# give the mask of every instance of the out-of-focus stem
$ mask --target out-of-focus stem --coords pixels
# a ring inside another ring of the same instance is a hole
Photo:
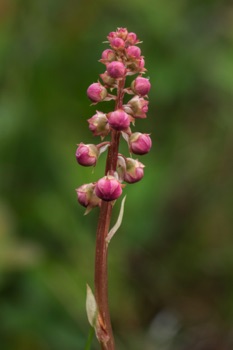
[[[107,257],[108,253],[106,241],[106,238],[109,231],[112,211],[112,203],[110,202],[102,201],[97,230],[96,245],[95,268],[95,295],[101,319],[103,323],[103,331],[107,334],[108,340],[106,343],[102,342],[101,345],[102,350],[114,350],[115,348],[108,303],[108,280]],[[109,173],[113,175],[116,170],[120,136],[120,132],[112,129],[111,136],[111,141],[108,150],[106,165],[105,174]],[[118,81],[118,87],[115,110],[122,108],[124,93],[125,78]]]

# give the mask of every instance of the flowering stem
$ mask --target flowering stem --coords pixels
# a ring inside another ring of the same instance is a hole
[[[109,339],[106,343],[101,343],[102,350],[114,350],[115,348],[108,303],[108,283],[107,260],[108,250],[106,240],[109,230],[112,211],[112,203],[110,202],[102,201],[97,229],[96,246],[95,269],[95,295],[101,319],[103,322],[103,329]],[[113,175],[116,170],[119,146],[120,132],[112,129],[111,136],[111,142],[108,151],[106,164],[105,175],[109,174]],[[122,108],[124,93],[125,78],[118,81],[118,89],[116,101],[115,110]]]

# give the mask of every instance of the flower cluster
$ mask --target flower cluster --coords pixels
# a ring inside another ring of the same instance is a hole
[[[135,33],[128,32],[126,28],[118,28],[115,32],[111,32],[107,37],[110,47],[102,52],[100,62],[105,66],[105,70],[100,76],[101,81],[95,82],[88,87],[87,94],[93,105],[104,101],[115,100],[115,109],[108,113],[104,113],[98,110],[95,115],[88,119],[89,128],[94,136],[100,136],[102,140],[110,133],[111,139],[109,142],[102,142],[96,145],[80,143],[76,151],[76,158],[78,163],[83,166],[95,166],[100,154],[108,149],[108,157],[105,176],[96,182],[83,185],[76,190],[79,203],[89,210],[96,206],[100,206],[102,201],[114,201],[122,194],[123,182],[130,183],[134,183],[140,181],[144,175],[144,165],[136,159],[130,158],[118,153],[119,139],[121,135],[127,141],[130,154],[141,155],[147,154],[150,151],[152,144],[149,134],[131,131],[131,126],[135,124],[136,119],[141,119],[146,118],[146,114],[148,110],[148,96],[151,86],[149,79],[142,76],[146,71],[144,58],[141,54],[141,49],[137,46],[140,42]],[[137,75],[128,87],[125,87],[126,76]],[[124,98],[125,94],[133,95],[124,105]]]

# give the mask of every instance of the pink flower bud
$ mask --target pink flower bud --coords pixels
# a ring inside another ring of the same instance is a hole
[[[107,87],[112,87],[115,83],[116,80],[110,76],[107,72],[108,71],[104,72],[106,73],[100,74],[100,76],[105,85],[109,86]]]
[[[106,136],[109,132],[110,128],[109,127],[108,121],[106,115],[106,114],[97,111],[97,113],[89,119],[88,118],[89,128],[92,132],[94,136],[102,136],[102,137]]]
[[[136,46],[129,46],[126,50],[127,56],[131,58],[140,58],[141,52],[140,48]]]
[[[131,135],[129,139],[130,151],[134,153],[134,154],[141,155],[147,154],[150,150],[152,146],[152,142],[150,137],[149,134],[144,134],[138,132],[131,134]]]
[[[130,114],[135,118],[142,118],[140,119],[146,118],[146,114],[148,110],[148,106],[149,102],[146,100],[138,96],[134,96],[130,101],[128,101],[127,105],[124,105],[123,107],[126,113]]]
[[[83,166],[95,166],[99,155],[99,151],[97,147],[95,145],[91,144],[86,144],[80,143],[76,151],[76,158],[78,163]]]
[[[125,48],[125,44],[124,40],[118,37],[117,38],[113,38],[110,43],[110,46],[115,50],[123,50]]]
[[[110,175],[108,175],[104,177],[97,181],[95,189],[95,192],[98,197],[105,201],[112,201],[118,198],[122,193],[122,186],[120,182],[114,177]]]
[[[151,85],[148,79],[142,77],[138,77],[132,82],[131,87],[134,93],[135,93],[140,96],[144,96],[147,95],[150,90],[151,86]]]
[[[122,38],[124,40],[127,38],[128,32],[126,28],[117,28],[117,29],[116,33],[117,37]]]
[[[137,40],[137,35],[135,33],[131,32],[129,34],[128,32],[127,38],[128,39],[126,39],[129,44],[132,45],[133,45],[139,42],[138,38]]]
[[[117,37],[117,36],[116,32],[110,32],[107,37],[107,39],[109,40],[110,44],[112,40]]]
[[[102,101],[106,98],[108,93],[105,87],[103,86],[98,82],[90,85],[87,90],[87,95],[89,99],[93,102],[98,102]]]
[[[131,158],[126,158],[126,170],[124,176],[124,181],[128,183],[134,183],[139,181],[143,178],[144,174],[144,165],[140,162]]]
[[[107,67],[107,71],[109,75],[113,78],[120,78],[124,77],[126,73],[126,69],[123,63],[118,61],[114,61],[110,63],[109,63]]]
[[[143,57],[141,57],[138,62],[138,68],[139,72],[143,72],[147,70],[144,68],[145,64],[145,61]]]
[[[86,207],[92,208],[97,206],[100,205],[101,201],[99,197],[97,197],[94,191],[95,187],[96,186],[92,183],[88,184],[85,184],[76,189],[78,202],[83,206]]]
[[[102,52],[101,61],[105,61],[109,62],[114,61],[116,56],[115,55],[114,51],[110,49],[107,49]]]
[[[128,128],[130,124],[130,117],[124,110],[120,109],[117,110],[112,112],[111,112],[107,115],[108,121],[110,126],[114,129],[120,131],[122,131]]]

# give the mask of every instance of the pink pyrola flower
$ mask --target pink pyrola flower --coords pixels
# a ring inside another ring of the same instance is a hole
[[[137,39],[137,35],[133,32],[129,32],[131,33],[128,33],[126,41],[131,45],[134,45],[138,43],[140,41]]]
[[[111,77],[108,73],[107,71],[101,74],[100,75],[101,78],[104,84],[108,86],[106,87],[113,87],[115,85],[116,79]]]
[[[123,50],[125,47],[125,41],[122,39],[118,37],[117,38],[113,38],[110,43],[111,47],[115,50]]]
[[[117,37],[117,36],[116,32],[110,32],[107,37],[107,38],[109,42],[110,44],[112,40]]]
[[[129,127],[130,123],[130,117],[123,109],[119,109],[109,113],[108,114],[107,116],[109,124],[113,129],[120,131],[126,130]]]
[[[99,155],[99,151],[97,147],[93,144],[86,144],[80,143],[76,151],[76,158],[78,163],[83,166],[95,166]]]
[[[140,96],[144,96],[147,95],[150,90],[151,86],[151,85],[148,79],[142,77],[138,77],[132,82],[131,87],[134,93],[135,93]]]
[[[91,183],[89,184],[85,184],[76,189],[78,202],[83,206],[86,207],[92,208],[97,206],[100,205],[101,201],[99,197],[97,197],[94,191],[95,187],[95,184]]]
[[[97,111],[97,113],[89,119],[88,118],[89,128],[92,132],[94,136],[102,136],[102,137],[106,136],[109,132],[110,130],[107,117],[106,116],[104,113]]]
[[[106,62],[110,62],[115,60],[116,56],[113,50],[109,49],[107,49],[102,52],[101,60],[99,61]]]
[[[141,52],[140,48],[137,46],[129,46],[126,50],[127,56],[131,58],[138,58],[136,59],[140,58]]]
[[[126,168],[124,176],[124,181],[128,183],[134,183],[139,181],[143,178],[144,174],[144,165],[140,162],[131,158],[127,158],[125,159],[126,163]]]
[[[117,61],[113,61],[107,65],[107,71],[109,75],[113,78],[121,78],[125,76],[126,72],[126,70],[125,65],[121,62]]]
[[[117,28],[117,29],[116,33],[117,37],[122,38],[124,40],[127,38],[128,34],[128,30],[125,28]]]
[[[149,134],[144,134],[139,132],[135,132],[130,135],[129,140],[130,151],[135,154],[139,155],[143,155],[148,153],[150,150],[152,146],[152,142],[150,137]]]
[[[107,175],[97,181],[95,189],[95,194],[100,198],[105,201],[112,201],[117,199],[122,193],[122,186],[120,182],[113,176],[109,175]]]
[[[146,118],[146,114],[148,110],[148,106],[149,102],[143,98],[142,98],[138,96],[134,96],[131,100],[128,101],[127,105],[124,105],[123,107],[126,113],[130,114],[131,115],[135,118],[142,118],[140,119]]]
[[[87,90],[87,95],[89,99],[93,102],[98,102],[102,101],[107,97],[108,93],[105,87],[98,82],[90,85]]]

